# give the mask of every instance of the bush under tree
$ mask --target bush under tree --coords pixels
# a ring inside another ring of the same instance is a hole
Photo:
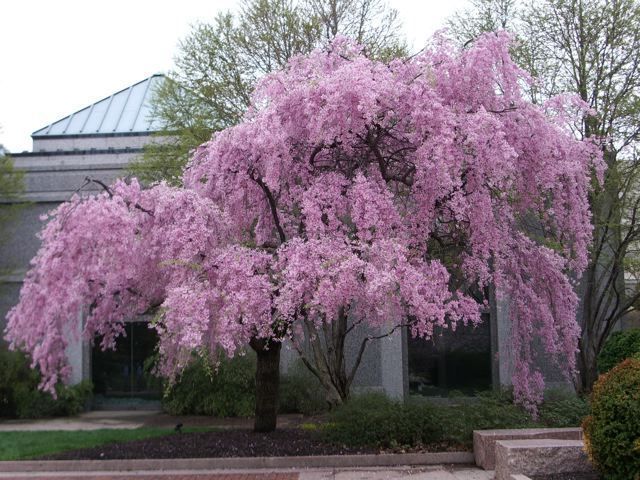
[[[56,398],[38,389],[41,379],[37,370],[31,369],[27,358],[21,352],[11,352],[1,349],[0,354],[0,417],[25,419],[74,415],[84,410],[87,406],[92,394],[92,386],[90,382],[84,381],[77,385],[67,386],[61,384],[55,385]]]
[[[484,392],[475,397],[457,397],[435,400],[427,398],[413,397],[407,402],[394,401],[381,394],[368,394],[356,396],[330,414],[328,423],[318,427],[324,438],[331,442],[353,446],[371,446],[381,448],[397,448],[436,447],[440,449],[471,449],[474,430],[487,429],[546,427],[578,427],[588,412],[588,405],[585,400],[567,393],[550,395],[541,406],[538,417],[534,420],[528,411],[513,403],[512,391],[506,391]]]
[[[247,354],[237,356],[231,359],[222,357],[215,365],[211,364],[208,357],[198,357],[184,370],[175,384],[169,385],[162,401],[163,409],[173,415],[205,415],[219,417],[249,417],[255,412],[255,355]]]

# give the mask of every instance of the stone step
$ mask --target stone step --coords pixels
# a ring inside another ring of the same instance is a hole
[[[497,440],[495,449],[496,457],[495,480],[510,480],[512,475],[519,474],[530,476],[563,473],[572,473],[593,472],[593,468],[588,459],[585,451],[583,440],[535,439],[528,440]]]
[[[530,429],[507,429],[485,430],[477,430],[473,432],[473,446],[476,465],[486,470],[495,470],[495,445],[497,440],[513,440],[536,439],[546,438],[572,440],[582,440],[582,428],[532,428]]]

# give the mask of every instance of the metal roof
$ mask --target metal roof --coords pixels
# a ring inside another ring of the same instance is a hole
[[[97,135],[106,134],[154,132],[160,130],[160,123],[150,117],[150,101],[154,90],[164,79],[163,74],[156,74],[113,94],[95,103],[34,132],[31,137],[63,136],[70,135]]]

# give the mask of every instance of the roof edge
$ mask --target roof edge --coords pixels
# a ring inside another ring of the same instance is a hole
[[[121,93],[131,89],[136,86],[148,81],[155,77],[165,77],[165,75],[161,73],[156,73],[133,84],[123,88],[111,94],[82,108],[43,127],[38,129],[31,134],[31,138],[39,138],[43,137],[52,138],[56,137],[61,138],[69,138],[73,135],[86,135],[84,134],[58,135],[49,135],[46,133],[40,133],[51,128],[53,125],[66,120],[87,109],[91,109],[95,105],[105,101]]]

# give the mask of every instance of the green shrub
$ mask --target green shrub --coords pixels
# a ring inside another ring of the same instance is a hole
[[[585,397],[581,397],[565,390],[551,390],[546,393],[545,400],[539,411],[539,422],[546,426],[559,428],[580,426],[585,417],[589,414],[590,410],[589,402]]]
[[[551,393],[541,409],[539,421],[535,423],[526,411],[513,403],[510,391],[482,392],[475,397],[458,397],[441,400],[433,400],[422,397],[413,397],[406,403],[395,402],[380,394],[372,394],[355,397],[331,413],[330,421],[322,432],[330,442],[355,446],[375,446],[383,448],[392,448],[400,446],[410,447],[424,445],[434,445],[438,447],[471,448],[473,431],[480,429],[523,428],[538,426],[579,426],[583,417],[588,413],[588,403],[572,395]]]
[[[367,394],[354,397],[349,401],[332,412],[329,426],[323,430],[326,437],[330,442],[356,446],[367,445],[365,446],[394,447],[400,445],[411,445],[430,442],[434,433],[432,427],[433,407],[426,403],[416,404],[409,408],[401,403],[387,399],[383,394]]]
[[[325,399],[325,393],[320,383],[312,373],[298,359],[289,369],[288,373],[281,376],[279,403],[279,409],[280,413],[300,413],[306,415],[314,415],[328,411],[328,404]]]
[[[84,381],[78,384],[69,386],[58,385],[56,388],[57,398],[55,399],[49,394],[40,391],[24,384],[18,385],[15,390],[15,396],[17,405],[16,412],[16,416],[21,419],[66,416],[76,415],[85,409],[89,398],[91,397],[93,389],[92,383],[88,381]]]
[[[616,332],[612,333],[605,343],[601,352],[598,357],[598,366],[600,373],[605,373],[624,360],[640,353],[640,328]]]
[[[57,399],[48,394],[37,389],[40,380],[40,376],[37,370],[30,369],[28,360],[22,353],[3,350],[0,353],[0,417],[17,418],[36,418],[75,415],[84,409],[92,394],[92,386],[90,382],[84,381],[77,385],[67,386],[60,384],[56,386]]]
[[[525,411],[509,402],[502,395],[486,394],[476,398],[461,398],[435,403],[422,397],[412,399],[405,404],[387,399],[384,395],[372,394],[353,398],[346,404],[332,412],[329,424],[324,433],[327,439],[332,442],[358,446],[365,445],[385,448],[401,446],[416,446],[434,444],[468,448],[472,445],[472,431],[478,429],[527,427],[531,425],[531,420]]]
[[[255,379],[256,363],[255,356],[250,354],[236,356],[230,359],[222,358],[215,370],[206,359],[198,358],[183,373],[177,383],[170,387],[163,398],[163,408],[169,413],[175,415],[207,415],[219,417],[245,417],[253,415],[255,410]]]
[[[525,428],[534,425],[529,415],[523,408],[514,404],[510,391],[499,391],[497,392],[484,392],[479,394],[474,398],[459,399],[439,407],[435,414],[440,430],[438,441],[456,445],[461,445],[468,448],[472,447],[473,430],[511,428]]]
[[[593,389],[591,400],[591,415],[586,418],[583,424],[586,448],[591,460],[606,480],[623,480],[640,479],[640,398],[640,359],[627,359],[606,374],[600,376]]]

